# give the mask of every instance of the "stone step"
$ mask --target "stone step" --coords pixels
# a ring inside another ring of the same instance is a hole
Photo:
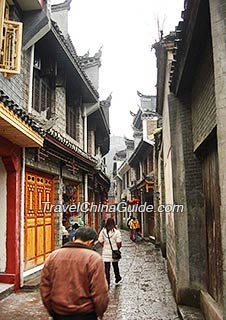
[[[205,319],[200,309],[188,306],[180,305],[178,305],[178,312],[181,318],[181,319],[186,320],[205,320]]]
[[[40,274],[41,272],[39,271],[32,275],[26,278],[25,278],[23,287],[20,289],[23,291],[32,291],[38,288],[40,284]]]
[[[14,285],[10,284],[8,284],[0,283],[0,300],[4,299],[5,298],[10,295],[10,294],[14,292]]]

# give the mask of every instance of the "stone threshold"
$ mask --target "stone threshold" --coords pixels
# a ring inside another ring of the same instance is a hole
[[[182,320],[205,320],[205,319],[200,309],[188,306],[182,305],[178,305],[178,310],[179,316],[180,316]]]
[[[32,291],[38,288],[39,288],[40,282],[40,278],[41,270],[39,270],[34,273],[24,278],[24,282],[23,285],[20,290],[23,291]]]
[[[11,284],[0,283],[0,300],[4,299],[5,298],[10,295],[10,294],[14,292],[14,286],[15,285]]]

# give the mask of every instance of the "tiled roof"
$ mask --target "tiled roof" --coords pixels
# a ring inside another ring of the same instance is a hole
[[[9,110],[13,111],[15,115],[17,115],[24,123],[28,125],[35,131],[43,137],[45,136],[45,132],[39,124],[29,115],[28,114],[25,110],[20,107],[3,92],[5,91],[0,90],[0,103],[1,101],[4,105],[5,106],[9,108]]]
[[[101,106],[106,107],[110,107],[111,106],[112,94],[111,92],[110,94],[107,98],[107,99],[100,101]]]
[[[51,128],[51,129],[48,130],[48,134],[67,147],[79,154],[83,157],[95,163],[97,163],[97,160],[92,156],[84,151],[76,145],[71,142],[66,138],[62,136],[59,132]]]
[[[177,67],[179,63],[180,57],[180,51],[183,35],[183,26],[184,24],[181,20],[175,30],[176,32],[176,37],[175,35],[173,54],[173,59],[170,74],[170,78],[169,83],[170,81],[170,86],[172,89],[172,84],[177,74]]]
[[[80,61],[81,61],[82,65],[85,69],[88,67],[98,65],[100,68],[101,64],[102,48],[100,48],[98,52],[93,56],[91,56],[89,55],[89,51],[85,54],[84,55],[79,57]]]
[[[185,24],[187,19],[188,11],[188,0],[184,0],[184,12],[183,10],[181,16],[183,20],[184,21],[180,21],[178,25],[175,29],[175,35],[173,53],[173,59],[170,74],[170,80],[169,80],[171,92],[172,91],[174,90],[174,84],[176,80],[178,73],[178,68],[180,64],[181,56],[181,50],[184,38],[185,38]]]
[[[85,72],[81,62],[78,55],[77,54],[71,39],[68,35],[68,37],[67,39],[65,38],[58,25],[55,21],[51,20],[53,28],[57,33],[64,44],[67,48],[74,61],[78,67],[81,73],[86,80],[90,88],[96,96],[98,99],[99,95],[99,94],[91,81]]]

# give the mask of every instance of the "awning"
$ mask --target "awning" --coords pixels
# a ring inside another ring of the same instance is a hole
[[[16,114],[2,103],[1,101],[0,104],[0,136],[4,137],[5,138],[11,142],[21,147],[39,147],[43,145],[44,138],[38,133],[31,128],[33,127],[30,126],[24,121]]]

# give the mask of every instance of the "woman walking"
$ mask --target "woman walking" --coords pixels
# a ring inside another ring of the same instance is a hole
[[[110,287],[110,267],[111,263],[112,263],[115,276],[115,283],[116,285],[120,284],[122,280],[119,269],[118,260],[112,258],[112,250],[115,250],[120,249],[122,244],[121,235],[120,231],[116,228],[114,219],[110,218],[107,221],[105,226],[101,231],[99,235],[98,241],[103,247],[102,256],[105,266],[105,270],[106,278],[108,283],[108,287]]]

